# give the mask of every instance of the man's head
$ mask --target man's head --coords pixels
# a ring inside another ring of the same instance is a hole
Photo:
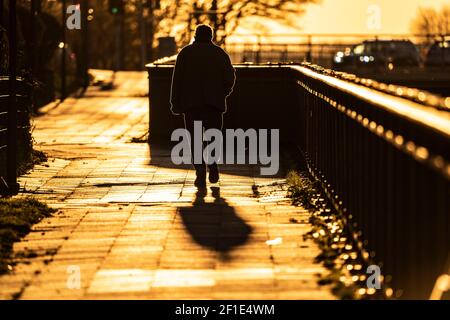
[[[213,30],[210,26],[205,24],[201,24],[196,27],[195,38],[196,41],[203,42],[208,42],[212,41],[213,37]]]

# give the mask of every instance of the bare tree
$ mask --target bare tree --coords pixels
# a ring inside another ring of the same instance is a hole
[[[220,44],[224,43],[227,37],[236,30],[244,18],[257,16],[272,19],[286,25],[295,25],[302,13],[304,13],[306,4],[319,2],[321,0],[123,0],[125,7],[124,20],[124,37],[122,46],[127,49],[124,64],[127,69],[141,69],[144,53],[144,49],[147,54],[146,60],[150,61],[155,58],[154,49],[157,37],[175,35],[178,45],[183,45],[190,41],[196,24],[203,23],[209,23],[216,31],[216,41]],[[96,68],[111,68],[114,62],[114,56],[116,37],[115,27],[119,19],[108,10],[108,0],[90,0],[89,5],[91,19],[88,25],[90,42],[89,51],[90,66]],[[61,25],[58,29],[53,31],[58,38],[63,24],[61,20],[61,1],[47,1],[41,0],[42,11],[54,17]],[[66,30],[67,42],[71,48],[81,49],[80,30]],[[29,8],[29,0],[17,0],[25,6]],[[67,4],[78,3],[74,0],[70,0]],[[144,39],[148,43],[142,46]]]
[[[427,42],[431,42],[435,36],[440,35],[450,35],[450,6],[446,5],[448,6],[444,6],[439,10],[432,8],[420,8],[416,16],[413,20],[411,24],[411,31],[415,34],[423,36],[426,36]]]
[[[287,25],[294,25],[299,16],[304,13],[306,3],[316,3],[321,0],[210,0],[169,0],[165,1],[161,0],[161,10],[157,16],[159,19],[159,33],[164,34],[168,34],[175,30],[179,30],[177,37],[178,42],[183,43],[190,41],[192,29],[199,23],[209,23],[216,31],[216,40],[219,44],[224,42],[228,36],[236,30],[243,18],[254,16],[262,17],[272,19]]]

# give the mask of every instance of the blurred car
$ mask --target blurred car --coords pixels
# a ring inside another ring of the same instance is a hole
[[[358,67],[384,67],[392,69],[396,66],[401,66],[416,67],[420,65],[420,56],[419,51],[415,45],[410,41],[406,40],[367,40],[362,43],[346,49],[345,51],[337,52],[333,59],[333,67],[339,69],[339,68]]]
[[[450,40],[446,40],[444,41],[437,41],[432,45],[427,54],[425,60],[425,67],[440,66],[450,66]]]

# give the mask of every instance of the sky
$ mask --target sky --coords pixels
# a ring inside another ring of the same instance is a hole
[[[450,0],[322,0],[322,3],[317,5],[308,5],[306,14],[301,21],[303,32],[308,33],[369,33],[402,34],[410,32],[410,25],[411,21],[416,15],[420,7],[432,7],[439,8],[445,4],[450,5]]]
[[[314,4],[306,5],[306,11],[305,15],[301,16],[298,21],[299,29],[287,28],[270,21],[265,21],[262,26],[256,29],[279,34],[283,33],[330,34],[406,34],[411,32],[410,28],[411,22],[421,7],[433,7],[438,9],[443,5],[450,5],[450,0],[323,0],[318,4]],[[249,19],[249,23],[244,23],[236,33],[254,33],[254,22]]]

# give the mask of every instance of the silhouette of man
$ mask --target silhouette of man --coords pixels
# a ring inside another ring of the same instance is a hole
[[[201,121],[204,130],[215,128],[221,130],[223,125],[223,115],[226,111],[226,99],[232,92],[235,81],[235,72],[228,55],[223,49],[213,43],[213,29],[207,25],[199,25],[196,29],[194,42],[182,49],[178,55],[172,79],[171,98],[171,110],[173,114],[184,114],[185,127],[191,136],[191,145],[192,159],[196,172],[195,186],[200,187],[206,186],[206,167],[202,152],[202,163],[194,163],[194,121]],[[218,165],[215,163],[208,166],[209,172],[209,181],[216,184],[219,180],[219,174]]]

